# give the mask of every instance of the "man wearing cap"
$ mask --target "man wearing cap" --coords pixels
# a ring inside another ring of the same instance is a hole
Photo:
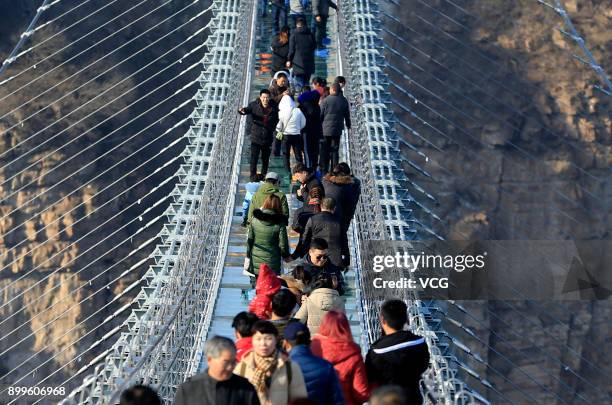
[[[286,352],[288,352],[291,361],[299,365],[305,381],[309,399],[320,405],[339,405],[345,403],[337,373],[331,363],[323,359],[312,354],[310,347],[310,333],[308,327],[299,321],[295,321],[288,324],[285,328],[283,346]]]
[[[275,194],[280,198],[282,206],[282,211],[284,216],[289,220],[289,209],[286,195],[282,192],[278,186],[279,182],[279,175],[275,172],[267,172],[264,183],[262,184],[252,198],[248,213],[247,222],[250,223],[255,209],[261,208],[268,195]]]

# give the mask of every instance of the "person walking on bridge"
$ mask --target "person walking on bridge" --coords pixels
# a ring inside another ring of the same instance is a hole
[[[302,372],[298,364],[291,361],[287,355],[277,348],[278,332],[274,325],[270,321],[259,320],[253,327],[253,350],[245,355],[234,371],[238,375],[247,378],[256,390],[262,405],[284,405],[295,399],[307,398],[307,390]]]
[[[340,94],[341,90],[341,86],[337,83],[330,86],[330,95],[325,98],[321,104],[321,117],[324,141],[321,150],[320,165],[323,173],[327,173],[330,167],[335,167],[339,162],[339,150],[340,138],[345,125],[347,129],[351,129],[351,124],[349,103],[344,96]]]
[[[275,172],[267,172],[264,183],[260,185],[260,186],[253,196],[251,200],[247,217],[247,223],[251,224],[255,208],[261,208],[261,207],[268,196],[273,194],[280,198],[283,217],[284,215],[289,220],[289,209],[286,195],[280,191],[279,185],[279,175]]]
[[[324,42],[330,41],[327,37],[327,23],[329,16],[329,11],[330,7],[337,10],[337,5],[330,0],[313,0],[312,7],[315,18],[316,45],[319,52],[325,50],[325,46]],[[322,53],[319,55],[324,56]]]
[[[260,264],[266,264],[279,276],[282,268],[281,259],[290,257],[288,239],[286,227],[288,224],[288,219],[283,215],[281,202],[278,196],[271,194],[266,199],[260,208],[256,208],[253,212],[253,218],[248,229],[247,250],[247,256],[250,260],[250,273],[257,275]]]
[[[389,384],[397,385],[405,389],[410,403],[415,405],[423,403],[418,384],[422,374],[429,366],[429,352],[425,339],[403,329],[408,322],[407,307],[403,301],[395,299],[384,302],[381,308],[379,319],[384,335],[372,345],[366,357],[366,368],[369,381],[372,387]]]
[[[282,144],[285,168],[290,172],[290,157],[291,149],[293,149],[294,156],[297,162],[303,163],[303,142],[301,133],[306,124],[306,119],[303,113],[296,105],[291,95],[284,95],[279,105],[279,120],[276,129],[278,133],[277,138],[282,138]]]
[[[209,405],[261,405],[256,390],[247,379],[233,373],[236,362],[236,349],[234,343],[227,337],[215,336],[207,341],[204,349],[208,365],[208,369],[204,373],[191,377],[177,388],[173,405],[190,405],[194,404]]]
[[[253,101],[246,107],[240,108],[238,111],[240,115],[248,115],[246,130],[250,135],[251,143],[250,166],[250,176],[253,177],[257,174],[257,166],[260,154],[262,161],[262,165],[261,172],[265,174],[268,170],[271,147],[273,140],[273,133],[278,121],[278,111],[276,107],[270,103],[270,91],[266,89],[261,89],[259,98]]]
[[[308,84],[311,76],[315,70],[315,50],[316,46],[314,37],[306,25],[304,18],[297,18],[296,28],[290,38],[290,42],[288,60],[286,65],[288,68],[293,67],[293,72],[295,77],[298,82],[298,88]]]

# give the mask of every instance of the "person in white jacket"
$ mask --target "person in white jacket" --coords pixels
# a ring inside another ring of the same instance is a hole
[[[293,149],[295,160],[300,163],[304,163],[303,152],[303,141],[301,133],[306,124],[306,119],[301,110],[297,106],[291,95],[284,95],[279,104],[279,120],[276,128],[277,132],[282,134],[282,144],[285,168],[290,172],[290,150]]]

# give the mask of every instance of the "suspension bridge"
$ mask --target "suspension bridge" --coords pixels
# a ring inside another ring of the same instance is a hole
[[[173,132],[188,126],[185,135],[167,143],[131,172],[146,172],[146,178],[178,165],[177,171],[131,204],[116,211],[113,218],[128,212],[167,185],[175,184],[171,191],[146,207],[134,220],[166,207],[145,224],[137,226],[128,240],[162,221],[161,231],[112,265],[132,264],[98,289],[102,292],[111,284],[147,265],[141,276],[90,315],[88,319],[111,307],[114,311],[99,323],[116,325],[77,355],[89,359],[57,387],[76,387],[63,395],[62,404],[90,404],[117,403],[121,391],[137,382],[153,385],[168,404],[172,401],[177,386],[205,368],[204,341],[214,335],[233,336],[231,318],[248,306],[243,292],[250,286],[242,273],[246,232],[241,226],[241,205],[248,180],[248,147],[245,118],[236,113],[269,84],[270,77],[261,73],[269,60],[267,53],[273,31],[271,17],[261,17],[260,1],[217,0],[207,3],[195,0],[165,17],[164,22],[180,16],[182,23],[173,32],[204,17],[207,22],[157,60],[206,33],[206,40],[193,46],[179,58],[162,69],[179,69],[176,75],[160,87],[199,71],[195,79],[167,91],[157,105],[167,102],[170,106],[160,121],[185,110],[192,111],[133,153],[140,151]],[[376,311],[380,302],[367,276],[376,253],[370,241],[405,241],[442,238],[435,225],[443,222],[431,207],[438,201],[415,178],[406,176],[400,162],[406,163],[423,178],[433,178],[423,163],[405,159],[399,148],[406,147],[426,163],[430,159],[404,135],[432,143],[394,113],[393,104],[443,136],[449,138],[396,96],[401,93],[415,103],[420,101],[399,82],[404,79],[419,85],[400,65],[388,62],[392,59],[416,65],[382,39],[383,33],[403,42],[385,23],[403,24],[373,0],[339,1],[337,12],[327,27],[332,41],[328,58],[317,58],[316,75],[331,79],[339,74],[348,78],[345,95],[350,102],[353,127],[342,136],[341,160],[348,162],[355,176],[361,180],[362,195],[349,234],[352,263],[346,277],[349,286],[345,304],[353,333],[364,352],[381,333]],[[426,339],[430,350],[430,367],[420,383],[426,403],[463,404],[490,403],[490,398],[511,401],[476,369],[475,365],[504,378],[529,401],[529,394],[471,347],[476,344],[494,350],[473,328],[452,317],[457,312],[481,322],[458,302],[426,301],[407,291],[402,298],[409,304],[410,328]],[[6,74],[5,69],[38,46],[22,49],[30,36],[81,7],[85,2],[38,26],[39,16],[52,7],[60,7],[61,0],[45,0],[1,69],[0,86],[15,81],[25,72]],[[579,59],[601,78],[600,90],[607,95],[611,85],[560,5],[545,4],[564,18],[568,35],[587,55]],[[587,401],[578,391],[559,379],[561,395],[550,390],[530,371],[522,369],[503,353],[496,354],[519,369],[521,383],[526,380],[551,393],[556,402]],[[279,171],[292,210],[298,205],[291,192],[291,178],[279,159],[272,159],[270,170]],[[552,353],[543,353],[585,384],[590,384],[560,356]],[[64,368],[78,363],[73,358],[53,373],[35,378],[36,386],[42,386]],[[121,145],[154,129],[152,123],[103,154],[110,154]],[[28,395],[5,396],[8,388],[0,384],[0,396],[10,404],[17,403]],[[2,384],[34,357],[28,358],[0,377]],[[193,97],[175,103],[175,97],[195,88]],[[147,162],[166,158],[155,170],[145,170]],[[10,382],[16,386],[39,368],[34,369]],[[110,238],[133,222],[126,222],[104,238]],[[151,253],[134,263],[132,259],[148,248]],[[36,149],[53,140],[59,133],[36,144]],[[154,11],[171,2],[153,1]],[[443,325],[451,324],[458,333],[450,334]],[[295,246],[298,235],[290,233],[290,242]],[[590,362],[579,353],[570,353],[584,362]],[[146,46],[161,44],[163,35]],[[200,55],[194,63],[182,63]],[[144,0],[125,12],[148,2]],[[83,18],[95,17],[97,10]],[[45,402],[43,396],[32,403]],[[52,303],[45,311],[55,310]],[[132,293],[134,298],[122,303]],[[21,343],[11,345],[4,353]]]

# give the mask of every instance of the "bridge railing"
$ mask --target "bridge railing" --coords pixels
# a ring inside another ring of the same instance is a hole
[[[413,208],[407,206],[413,200],[403,186],[407,181],[400,165],[396,163],[402,160],[398,147],[399,139],[391,124],[395,121],[392,112],[387,108],[388,96],[388,81],[382,69],[385,63],[378,34],[377,6],[372,0],[339,1],[338,19],[340,72],[348,78],[345,93],[350,102],[353,125],[344,138],[343,150],[353,172],[362,182],[362,192],[351,231],[351,235],[356,252],[357,294],[360,315],[366,332],[362,342],[364,349],[381,335],[378,319],[379,307],[382,302],[379,291],[375,291],[371,281],[374,255],[394,255],[390,244],[383,241],[441,238],[424,224],[413,217]],[[451,404],[488,403],[483,397],[471,390],[456,377],[455,362],[451,347],[452,342],[441,328],[438,314],[442,312],[433,302],[420,301],[415,293],[406,291],[401,297],[409,307],[411,329],[426,339],[430,349],[430,367],[423,377],[421,387],[425,402]],[[417,204],[414,209],[421,209]]]
[[[239,160],[244,122],[236,112],[244,101],[245,89],[249,82],[250,64],[244,62],[252,59],[253,18],[253,2],[237,0],[214,0],[212,7],[215,14],[211,23],[211,33],[206,41],[208,51],[202,60],[201,88],[194,97],[197,105],[192,116],[193,124],[186,136],[189,142],[184,152],[185,162],[177,174],[180,180],[173,193],[176,201],[167,210],[170,226],[164,229],[163,242],[153,253],[156,262],[147,273],[149,284],[143,288],[135,300],[137,304],[124,324],[125,329],[104,360],[63,403],[116,403],[122,390],[137,382],[153,385],[165,401],[171,403],[177,386],[196,371],[200,358],[204,336],[209,326],[219,284],[231,220],[232,192],[238,181]]]

